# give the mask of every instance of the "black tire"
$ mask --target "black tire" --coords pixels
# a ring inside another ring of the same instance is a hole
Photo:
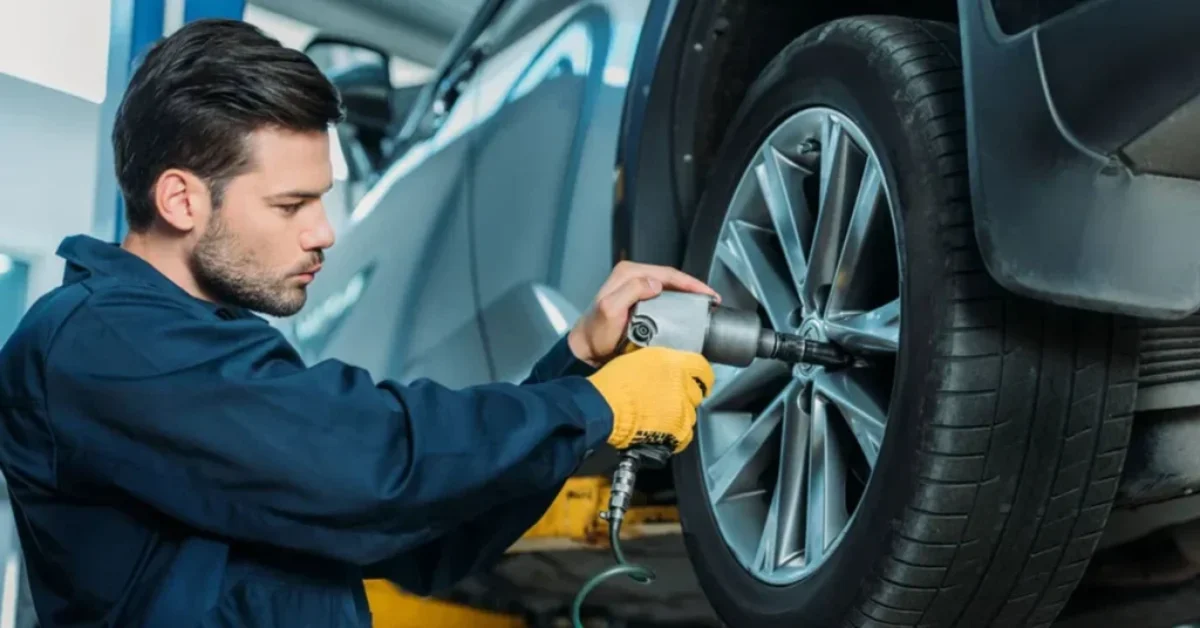
[[[887,433],[876,471],[841,544],[823,566],[806,579],[787,586],[769,586],[749,575],[722,541],[704,489],[697,446],[675,460],[674,471],[686,543],[702,587],[724,621],[734,627],[933,626],[1048,626],[1061,610],[1083,574],[1104,527],[1124,461],[1135,401],[1136,329],[1123,319],[1065,309],[1016,297],[1002,290],[987,274],[976,245],[969,202],[963,86],[957,32],[951,25],[891,17],[860,17],[832,22],[804,35],[779,54],[750,89],[717,158],[690,238],[684,270],[705,277],[727,205],[742,170],[772,127],[799,108],[818,104],[840,110],[860,126],[879,153],[887,183],[894,192],[904,280],[901,344]]]

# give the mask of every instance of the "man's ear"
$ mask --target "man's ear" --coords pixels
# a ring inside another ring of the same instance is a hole
[[[211,205],[211,198],[207,185],[192,173],[184,170],[172,168],[165,171],[160,175],[155,187],[155,203],[158,214],[168,226],[183,232],[190,232],[205,221]]]

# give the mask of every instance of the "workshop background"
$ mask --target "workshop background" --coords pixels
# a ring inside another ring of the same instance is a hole
[[[729,616],[775,613],[773,620],[839,608],[825,591],[869,590],[863,550],[831,539],[851,522],[831,515],[829,498],[865,500],[867,479],[879,476],[856,540],[900,510],[892,485],[914,493],[895,541],[868,601],[846,610],[888,625],[932,625],[950,607],[1007,627],[1007,612],[1037,616],[1072,603],[1060,627],[1200,628],[1200,438],[1200,318],[1151,327],[1142,348],[1132,348],[1130,327],[1109,339],[1107,321],[1012,305],[985,275],[962,200],[993,211],[1010,199],[1053,198],[1069,221],[1089,213],[1037,188],[1094,191],[1077,173],[1098,166],[1097,185],[1109,185],[1128,163],[1097,159],[1066,131],[1071,120],[1094,123],[1098,138],[1110,119],[1168,116],[1130,160],[1199,177],[1196,142],[1179,142],[1200,127],[1200,88],[1191,75],[1200,6],[1195,0],[1154,0],[1156,11],[1133,14],[1149,0],[1014,0],[915,2],[603,0],[0,0],[0,344],[6,340],[32,303],[62,282],[58,243],[75,233],[118,242],[126,232],[109,139],[116,111],[137,59],[152,43],[197,19],[243,19],[310,57],[356,101],[358,117],[330,133],[335,187],[323,200],[339,241],[301,313],[276,323],[305,359],[339,358],[400,380],[428,377],[450,386],[520,379],[586,308],[617,258],[676,263],[685,226],[691,230],[693,267],[709,262],[731,305],[757,311],[815,343],[860,344],[864,380],[831,372],[816,420],[814,364],[744,369],[713,388],[723,422],[698,433],[688,466],[645,472],[619,538],[632,560],[657,572],[650,587],[632,578],[594,580],[613,566],[607,523],[596,516],[612,493],[613,451],[591,456],[495,571],[469,577],[445,600],[418,600],[381,579],[367,582],[378,627],[561,627],[568,599],[588,593],[590,628],[714,626],[718,606]],[[1034,16],[1086,5],[1111,10],[1076,13],[1046,46],[1055,75],[1015,54],[967,92],[946,43],[958,41],[939,7],[982,18],[985,5]],[[843,51],[849,26],[810,36],[829,19],[865,7],[932,16],[936,29],[852,18],[875,68],[862,84],[891,84],[902,66],[911,74],[893,99],[915,114],[896,125],[888,107],[806,108],[761,134],[757,118],[820,98],[847,97],[812,78],[862,72],[857,63],[767,63]],[[914,311],[943,313],[945,326],[910,327],[904,344],[937,346],[947,367],[909,374],[899,369],[902,274],[893,251],[940,273],[920,280],[928,301]],[[0,474],[0,628],[37,628],[5,483]],[[938,235],[896,240],[884,220],[890,171],[947,196],[923,209],[939,220]],[[927,388],[919,411],[903,407],[899,445],[882,443],[888,409],[861,384],[889,386]],[[1097,94],[1108,78],[1119,88],[1097,115],[1081,97],[1048,120],[1051,88]],[[1132,181],[1186,225],[1196,216],[1160,198],[1193,199],[1152,172]],[[1132,89],[1143,75],[1187,86],[1188,105]],[[989,206],[959,187],[968,172],[987,174],[993,190],[1013,188]],[[826,319],[834,279],[868,310]],[[1006,149],[1054,145],[1067,166],[1007,158]],[[975,128],[983,165],[967,165],[966,128]],[[1008,143],[1011,128],[1037,129],[1050,139]],[[1169,269],[1190,252],[1176,241],[1157,261]],[[1145,226],[1095,199],[1112,225]],[[1133,422],[1131,388],[1156,394]],[[832,247],[850,249],[847,274],[834,273]],[[1130,48],[1160,39],[1171,61]],[[821,215],[843,218],[801,220],[823,188]],[[1063,33],[1104,45],[1073,50]],[[904,429],[931,433],[918,451]],[[959,107],[958,92],[993,106]],[[877,151],[858,126],[881,130]],[[1088,282],[1125,276],[1086,269]],[[1134,352],[1147,367],[1131,383]],[[919,454],[927,476],[906,466]]]
[[[208,17],[233,17],[255,24],[291,48],[303,49],[319,31],[372,44],[391,52],[392,85],[399,87],[424,82],[456,31],[470,18],[481,0],[264,0],[252,3],[241,0],[0,0],[0,191],[0,344],[6,339],[30,304],[60,282],[63,265],[53,252],[63,237],[81,232],[111,240],[123,234],[122,208],[112,169],[112,153],[108,135],[133,60],[153,41],[192,20]],[[0,628],[33,626],[11,512],[6,499],[0,506]],[[333,50],[321,61],[324,69],[343,61],[337,55],[346,51]],[[345,179],[344,163],[336,175]]]

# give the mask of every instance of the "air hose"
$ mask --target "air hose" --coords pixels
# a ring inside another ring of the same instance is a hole
[[[639,583],[648,584],[656,579],[656,574],[647,567],[626,562],[619,544],[619,533],[620,525],[618,521],[617,524],[610,527],[609,536],[612,549],[617,564],[595,575],[586,582],[575,597],[572,609],[572,622],[574,628],[584,628],[581,617],[582,607],[583,602],[587,595],[604,581],[620,575],[627,575]]]
[[[581,617],[583,601],[589,593],[606,580],[621,575],[627,575],[640,584],[649,584],[656,579],[655,573],[647,567],[627,562],[620,546],[620,532],[625,513],[631,503],[638,469],[643,466],[662,467],[665,463],[671,452],[662,446],[638,446],[624,453],[613,476],[608,511],[600,514],[609,524],[609,540],[614,559],[617,564],[595,575],[584,584],[574,599],[571,616],[574,628],[584,628]]]

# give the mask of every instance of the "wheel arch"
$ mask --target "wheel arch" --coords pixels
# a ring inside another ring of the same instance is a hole
[[[613,233],[614,261],[629,259],[678,267],[683,261],[685,244],[707,173],[723,140],[723,134],[757,75],[790,41],[817,25],[837,18],[880,13],[958,22],[958,0],[852,0],[844,2],[777,0],[757,2],[742,0],[656,0],[651,4],[632,72],[618,145]]]

